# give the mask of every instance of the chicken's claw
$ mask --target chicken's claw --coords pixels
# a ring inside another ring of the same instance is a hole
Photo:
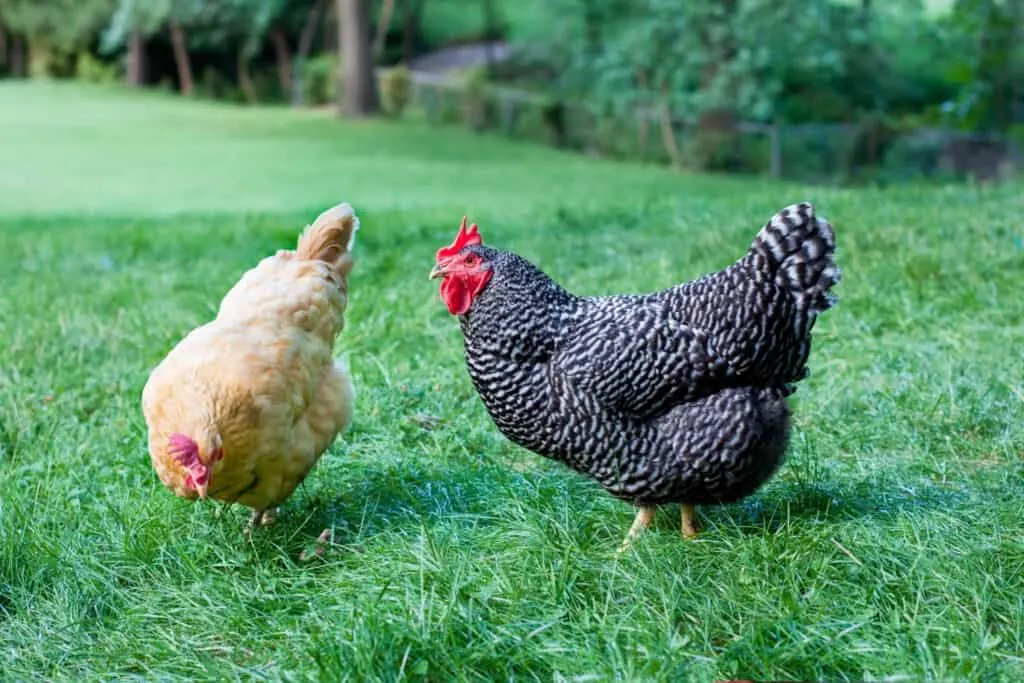
[[[315,557],[319,557],[324,554],[326,547],[330,542],[331,536],[331,528],[325,528],[318,537],[313,551],[303,550],[299,556],[299,562],[305,562]]]
[[[244,529],[244,534],[249,535],[257,526],[269,526],[276,522],[277,508],[270,508],[265,510],[254,510]]]

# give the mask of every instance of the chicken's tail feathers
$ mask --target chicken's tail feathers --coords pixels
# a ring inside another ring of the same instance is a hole
[[[812,319],[819,313],[832,307],[838,299],[831,289],[841,280],[841,272],[835,261],[836,238],[833,226],[824,218],[816,215],[812,203],[804,202],[786,207],[773,216],[757,235],[751,249],[767,267],[777,283],[790,291],[797,303],[797,310]]]
[[[351,270],[352,261],[351,252],[359,225],[359,220],[352,206],[345,202],[322,212],[315,221],[306,228],[298,239],[296,254],[299,259],[321,261],[331,265],[333,270],[344,276]]]

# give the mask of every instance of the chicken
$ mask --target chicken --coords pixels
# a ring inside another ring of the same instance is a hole
[[[831,288],[839,281],[833,227],[805,203],[780,210],[760,231],[746,255],[723,270],[653,294],[586,297],[572,295],[521,256],[483,245],[477,225],[466,228],[465,218],[453,245],[438,250],[431,278],[442,277],[441,298],[460,323],[469,375],[494,423],[505,436],[526,449],[561,462],[597,481],[608,493],[639,507],[622,549],[651,522],[657,505],[682,503],[682,534],[693,537],[699,528],[694,506],[734,502],[756,491],[783,463],[791,422],[786,398],[805,375],[815,317],[835,303]]]
[[[191,500],[210,498],[231,503],[237,502],[254,509],[250,525],[271,523],[276,507],[289,497],[341,431],[347,428],[353,417],[354,389],[346,363],[333,357],[333,345],[343,326],[348,300],[348,277],[353,265],[351,250],[359,221],[350,205],[342,204],[324,212],[299,237],[296,251],[281,250],[249,270],[222,300],[216,319],[191,331],[152,372],[142,392],[142,408],[148,427],[148,447],[153,465],[161,481],[177,495]]]

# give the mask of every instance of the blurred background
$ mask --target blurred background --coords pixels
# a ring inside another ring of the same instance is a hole
[[[768,175],[805,181],[842,183],[1004,178],[1021,162],[1024,125],[1024,0],[0,0],[0,78],[75,79],[173,91],[185,97],[224,100],[252,105],[337,106],[341,115],[423,118],[608,157],[635,159],[699,170]]]

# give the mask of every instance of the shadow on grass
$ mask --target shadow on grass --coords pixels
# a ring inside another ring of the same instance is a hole
[[[776,532],[790,521],[813,521],[823,523],[836,523],[858,519],[877,521],[887,521],[911,513],[923,511],[952,511],[968,505],[971,497],[966,491],[917,479],[911,484],[869,478],[858,481],[841,481],[830,479],[804,483],[790,482],[770,484],[756,494],[736,504],[703,509],[706,518],[717,524],[736,527],[746,533]]]
[[[576,488],[590,484],[546,473],[522,473],[492,465],[474,466],[462,462],[448,466],[432,462],[415,462],[397,458],[387,460],[351,463],[343,476],[314,471],[295,497],[283,505],[276,524],[253,535],[258,546],[262,535],[269,543],[299,544],[304,548],[325,529],[332,529],[332,543],[358,551],[380,536],[399,534],[419,534],[421,530],[444,526],[476,527],[503,524],[503,512],[510,504],[542,514],[556,506],[559,499],[577,496]],[[586,492],[591,495],[602,495],[596,490]]]
[[[454,527],[513,526],[525,517],[556,518],[569,506],[578,510],[580,523],[599,533],[587,520],[594,517],[615,527],[605,511],[620,506],[624,533],[633,512],[625,503],[616,502],[590,480],[556,466],[543,466],[523,472],[504,466],[501,457],[486,463],[416,461],[396,455],[389,458],[332,464],[329,471],[314,471],[295,498],[283,505],[277,525],[262,532],[268,543],[284,543],[293,556],[310,545],[323,529],[331,529],[334,544],[359,552],[379,536],[413,535],[442,526]],[[829,477],[820,472],[817,481],[773,481],[748,499],[734,504],[699,508],[707,526],[729,528],[746,537],[775,532],[791,523],[835,524],[857,519],[885,522],[916,511],[953,512],[970,504],[971,495],[965,490],[914,477],[913,482],[875,476],[855,481]],[[656,527],[678,526],[678,507],[665,506]]]

